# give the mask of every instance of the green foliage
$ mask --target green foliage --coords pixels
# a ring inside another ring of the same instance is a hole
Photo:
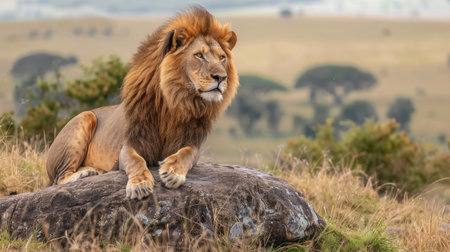
[[[396,120],[396,121],[400,123],[402,129],[409,131],[409,125],[412,116],[415,111],[415,109],[413,103],[411,99],[405,98],[396,98],[396,99],[389,107],[387,115],[388,118],[392,118]]]
[[[347,104],[342,108],[341,113],[339,117],[339,120],[343,121],[348,120],[352,121],[357,124],[359,125],[363,124],[367,119],[379,120],[375,108],[370,102],[361,100],[357,100],[349,104]]]
[[[397,251],[398,249],[394,242],[383,235],[384,228],[381,222],[378,226],[369,229],[363,233],[357,233],[349,232],[339,228],[329,220],[327,222],[328,226],[318,235],[318,239],[315,243],[317,248],[323,251],[381,251],[379,252]]]
[[[362,71],[352,66],[324,65],[312,68],[306,71],[299,76],[295,83],[295,88],[301,88],[308,87],[310,90],[310,99],[311,103],[316,104],[317,94],[322,93],[331,95],[334,99],[335,104],[341,104],[343,100],[349,93],[353,91],[366,90],[372,88],[376,83],[376,78],[371,73]]]
[[[81,66],[84,74],[83,78],[77,79],[68,83],[66,91],[67,96],[75,100],[79,103],[76,110],[70,112],[73,115],[78,114],[79,112],[107,105],[120,102],[119,95],[119,91],[124,78],[128,71],[128,66],[124,63],[121,60],[118,56],[112,55],[105,62],[102,57],[95,59],[90,66]]]
[[[332,125],[334,120],[328,119],[325,125],[317,125],[313,127],[316,132],[316,138],[312,139],[304,136],[302,136],[288,140],[287,145],[285,149],[285,154],[291,157],[295,157],[304,160],[308,160],[313,162],[317,164],[322,161],[324,157],[328,157],[332,158],[333,162],[338,163],[345,154],[345,148],[336,140],[335,135],[335,130]]]
[[[34,105],[27,109],[26,113],[23,117],[18,125],[15,125],[15,130],[19,130],[22,136],[26,139],[30,139],[36,136],[41,139],[51,142],[62,127],[74,116],[83,111],[110,104],[119,102],[119,93],[122,82],[129,68],[121,61],[119,57],[112,55],[106,61],[101,58],[95,59],[91,66],[81,66],[84,73],[83,77],[75,80],[66,84],[60,81],[59,72],[55,71],[57,79],[53,81],[37,79],[36,84],[27,89],[26,99],[36,101]],[[5,129],[11,126],[12,115],[4,114],[0,119],[0,128],[3,133]],[[8,132],[15,132],[11,128]]]
[[[52,249],[51,248],[48,244],[38,241],[35,236],[33,236],[28,239],[12,239],[7,232],[2,232],[4,233],[0,233],[0,251],[49,251]]]
[[[406,192],[418,192],[428,185],[441,178],[450,177],[450,152],[418,144],[412,141],[406,132],[398,132],[399,124],[393,120],[383,125],[369,120],[363,125],[354,127],[348,130],[341,140],[336,138],[332,120],[328,120],[325,125],[320,125],[315,128],[317,133],[315,139],[302,136],[289,140],[284,151],[286,158],[294,157],[318,164],[325,158],[330,158],[335,165],[342,164],[355,169],[359,169],[372,176],[381,184],[394,183]]]

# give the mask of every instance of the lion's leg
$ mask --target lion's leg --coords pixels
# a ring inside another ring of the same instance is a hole
[[[140,200],[141,199],[151,194],[153,190],[154,182],[153,177],[147,167],[146,162],[135,150],[135,149],[125,144],[122,148],[120,152],[119,159],[119,168],[124,170],[128,176],[128,182],[126,188],[126,196],[132,199],[136,198]]]
[[[188,172],[192,167],[196,161],[198,157],[198,151],[196,147],[184,147],[179,150],[174,154],[169,156],[164,160],[159,163],[160,165],[159,173],[162,180],[166,187],[171,188],[177,188],[185,183],[186,176]]]
[[[48,175],[52,184],[62,184],[71,181],[82,164],[84,160],[90,143],[95,131],[97,124],[97,120],[95,114],[90,111],[85,111],[73,118],[61,131],[55,139],[48,152],[47,162],[46,166]]]
[[[75,181],[86,177],[93,176],[105,173],[105,171],[97,168],[86,166],[78,169],[75,173],[66,175],[63,180],[61,180],[60,184],[62,184]]]

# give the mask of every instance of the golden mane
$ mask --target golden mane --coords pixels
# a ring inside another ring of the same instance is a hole
[[[174,129],[195,119],[199,125],[195,127],[195,132],[186,132],[187,141],[197,146],[201,144],[210,130],[212,122],[230,103],[236,92],[238,85],[238,77],[233,63],[231,50],[234,46],[236,37],[229,24],[221,25],[208,11],[200,7],[193,7],[187,11],[178,14],[163,25],[143,42],[134,56],[131,65],[130,70],[124,80],[121,94],[127,120],[129,124],[128,137],[129,142],[138,150],[149,147],[145,140],[159,138],[153,134],[164,134],[170,139]],[[224,50],[229,59],[227,67],[229,88],[223,93],[223,101],[219,103],[211,103],[187,91],[180,92],[177,85],[183,81],[181,63],[184,56],[183,50],[171,51],[171,44],[174,34],[180,28],[186,34],[184,43],[187,47],[198,36],[208,36],[214,38]],[[157,126],[160,132],[148,132],[154,130],[152,126]],[[165,66],[163,73],[161,67]],[[171,141],[179,141],[172,138]]]

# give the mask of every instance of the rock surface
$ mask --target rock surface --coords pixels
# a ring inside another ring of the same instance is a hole
[[[285,181],[272,175],[245,167],[200,163],[189,172],[185,185],[177,189],[167,189],[162,185],[156,168],[151,169],[156,182],[153,195],[142,200],[130,200],[125,197],[125,187],[128,179],[123,171],[113,171],[103,175],[90,177],[71,183],[49,187],[37,192],[20,194],[0,199],[0,233],[6,231],[14,237],[27,238],[34,234],[39,238],[48,240],[89,234],[101,239],[112,240],[124,235],[149,234],[155,239],[174,245],[186,245],[186,233],[191,237],[207,237],[214,239],[215,235],[225,235],[232,239],[244,239],[259,240],[262,244],[278,243],[306,238],[316,232],[320,226],[326,225],[324,221],[296,189]],[[66,239],[60,239],[63,247]]]

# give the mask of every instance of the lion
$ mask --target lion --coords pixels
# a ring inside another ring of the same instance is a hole
[[[205,140],[216,118],[230,105],[239,85],[238,75],[234,67],[232,50],[236,44],[237,36],[230,28],[230,24],[222,25],[203,7],[193,7],[176,15],[145,40],[139,47],[132,60],[129,71],[123,81],[121,92],[121,103],[83,112],[70,120],[57,136],[49,149],[46,166],[51,185],[68,183],[86,177],[105,173],[112,170],[124,170],[128,177],[126,188],[126,196],[131,199],[141,199],[153,193],[154,181],[148,167],[159,166],[159,175],[164,185],[169,188],[177,188],[185,183],[187,173],[197,162],[201,145]]]

